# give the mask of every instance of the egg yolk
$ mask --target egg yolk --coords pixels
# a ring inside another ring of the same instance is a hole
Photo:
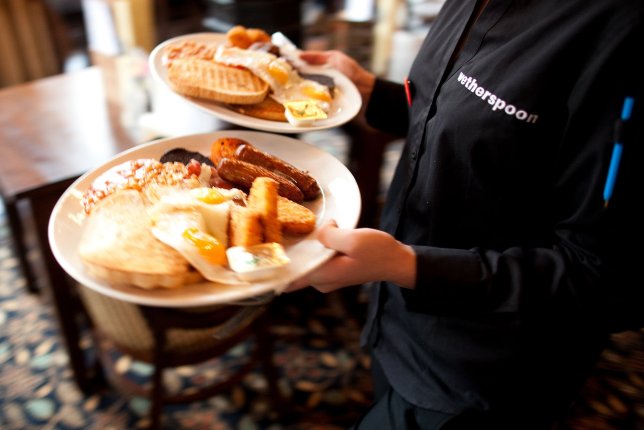
[[[305,95],[313,99],[331,103],[332,100],[330,95],[326,88],[320,89],[310,85],[306,85],[302,90]]]
[[[227,263],[225,246],[213,236],[208,234],[193,227],[184,230],[183,237],[186,241],[196,247],[199,253],[205,260],[214,265],[224,265]]]
[[[268,66],[268,72],[280,85],[284,85],[288,82],[289,78],[289,72],[287,66],[277,61],[272,61]]]
[[[193,197],[202,202],[208,204],[218,204],[224,202],[225,198],[219,191],[214,188],[196,188],[189,191]]]

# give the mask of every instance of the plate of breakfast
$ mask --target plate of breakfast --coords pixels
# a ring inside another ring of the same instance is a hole
[[[360,111],[362,100],[357,88],[344,74],[330,67],[308,65],[298,58],[299,50],[280,33],[269,35],[262,30],[237,26],[225,33],[193,33],[166,40],[154,48],[149,57],[149,68],[153,79],[177,95],[200,109],[228,122],[252,129],[281,133],[296,133],[326,129],[341,125],[353,119]]]
[[[50,218],[48,235],[52,252],[63,269],[76,281],[105,295],[133,303],[152,306],[187,307],[241,302],[269,294],[279,294],[287,285],[330,259],[334,254],[316,239],[316,232],[323,223],[333,218],[341,228],[355,228],[361,208],[360,193],[354,177],[339,160],[315,146],[291,137],[255,131],[229,130],[157,140],[125,151],[76,180],[63,194],[56,204]]]

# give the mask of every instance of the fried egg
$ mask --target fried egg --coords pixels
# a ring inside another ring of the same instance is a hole
[[[283,105],[292,101],[308,101],[317,103],[325,112],[329,111],[332,99],[329,88],[315,81],[302,78],[289,62],[268,52],[242,49],[235,47],[220,46],[217,50],[215,56],[215,61],[231,66],[243,67],[248,69],[257,76],[268,84],[272,90],[271,97]]]
[[[163,195],[158,202],[149,210],[153,225],[152,232],[157,239],[178,251],[189,263],[207,279],[211,281],[232,284],[240,284],[244,283],[235,273],[228,269],[226,253],[228,238],[228,217],[234,193],[229,190],[203,187]]]

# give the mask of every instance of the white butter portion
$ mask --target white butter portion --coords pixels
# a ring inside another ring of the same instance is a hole
[[[286,254],[283,246],[277,243],[266,243],[248,247],[237,246],[229,248],[226,251],[229,267],[238,274],[239,278],[246,281],[257,281],[269,278],[274,276],[291,261]]]
[[[328,116],[324,109],[318,103],[306,100],[308,101],[292,101],[284,104],[286,117],[289,122],[294,125],[308,125],[312,124],[316,121],[326,119]]]

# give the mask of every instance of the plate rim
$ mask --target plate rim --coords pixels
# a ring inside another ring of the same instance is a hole
[[[171,142],[192,139],[212,139],[220,137],[240,137],[252,142],[253,137],[261,136],[268,139],[277,139],[276,145],[284,145],[289,141],[293,141],[311,150],[321,153],[337,162],[335,167],[344,170],[344,178],[351,178],[351,185],[357,199],[354,212],[348,216],[348,224],[342,227],[353,228],[357,226],[361,211],[361,194],[355,178],[346,165],[331,154],[309,142],[289,136],[251,130],[237,130],[233,129],[166,137],[132,147],[113,156],[100,165],[89,170],[74,181],[61,195],[54,206],[48,222],[48,239],[50,248],[55,259],[64,271],[79,284],[105,295],[135,304],[162,307],[187,307],[231,303],[255,297],[264,293],[280,293],[285,285],[277,281],[248,285],[244,291],[239,291],[230,294],[232,300],[209,300],[196,302],[189,300],[177,302],[174,297],[163,297],[164,291],[175,292],[182,288],[203,285],[218,285],[207,281],[170,289],[159,288],[152,290],[130,286],[126,287],[130,292],[124,291],[95,279],[89,285],[85,285],[83,280],[77,277],[78,271],[72,262],[68,260],[56,237],[56,228],[64,206],[74,193],[80,192],[78,187],[89,180],[90,176],[97,176],[114,165],[135,158],[129,156],[155,147],[167,145]],[[323,247],[323,253],[315,264],[305,272],[299,273],[297,277],[303,276],[326,262],[334,255],[333,251]],[[319,222],[315,230],[304,238],[313,238],[320,226]],[[89,274],[84,272],[84,278],[94,278]],[[161,297],[155,297],[154,292],[161,293]],[[79,214],[83,210],[79,208]],[[323,205],[328,203],[324,200]]]
[[[362,108],[362,98],[355,84],[341,72],[328,66],[308,66],[306,72],[329,74],[336,80],[336,86],[342,87],[343,91],[342,97],[349,97],[356,102],[347,106],[347,113],[335,119],[331,118],[310,125],[298,126],[285,122],[278,122],[247,116],[218,105],[185,96],[174,91],[169,85],[164,75],[157,65],[161,63],[163,49],[170,44],[191,39],[225,39],[225,33],[213,32],[196,32],[173,37],[157,44],[149,54],[147,64],[149,72],[155,82],[163,86],[163,88],[190,105],[221,120],[237,125],[260,131],[293,134],[315,131],[325,130],[343,125],[355,118]]]

